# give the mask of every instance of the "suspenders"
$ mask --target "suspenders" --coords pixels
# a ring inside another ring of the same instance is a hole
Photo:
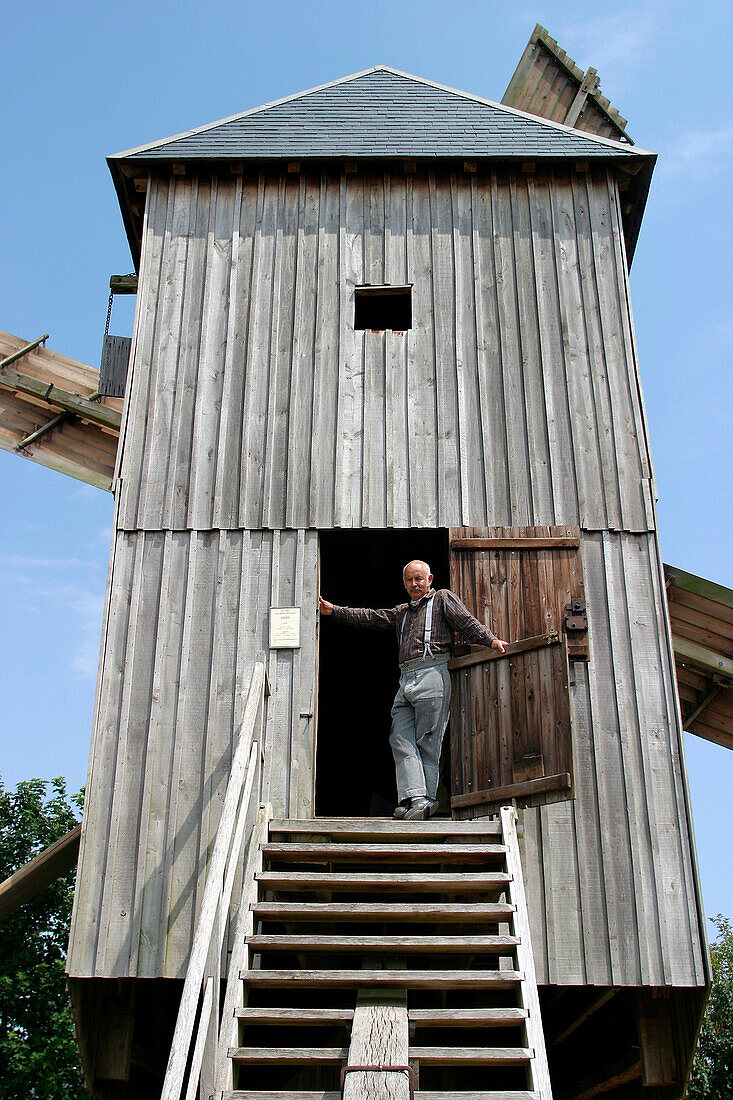
[[[431,655],[431,637],[432,629],[433,601],[436,593],[434,591],[427,600],[423,642],[423,659]],[[409,609],[406,610],[401,623],[399,642],[401,647],[403,636],[405,623]]]

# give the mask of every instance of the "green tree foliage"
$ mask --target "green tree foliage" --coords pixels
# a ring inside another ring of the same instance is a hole
[[[0,923],[0,1095],[3,1100],[54,1100],[86,1097],[65,982],[64,971],[72,904],[74,872],[70,871]],[[0,779],[0,881],[6,878],[77,824],[82,795],[67,796],[65,781],[59,777],[50,783],[37,779],[19,783],[15,791],[6,790]]]
[[[688,1086],[688,1100],[731,1100],[733,1096],[733,930],[730,919],[719,915],[711,919],[718,932],[715,942],[711,944],[711,955],[713,978],[710,995]]]

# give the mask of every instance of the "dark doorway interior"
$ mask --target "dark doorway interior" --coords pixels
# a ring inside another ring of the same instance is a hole
[[[391,631],[352,629],[324,616],[320,623],[318,724],[316,774],[316,815],[381,816],[391,814],[396,798],[393,764],[389,746],[390,710],[398,680],[397,639]],[[323,597],[342,606],[385,608],[397,605],[407,599],[401,580],[403,566],[415,557],[430,563],[436,588],[449,587],[448,532],[444,529],[377,530],[320,532],[320,584]]]

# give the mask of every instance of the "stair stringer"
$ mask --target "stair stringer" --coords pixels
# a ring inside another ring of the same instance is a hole
[[[514,931],[520,942],[516,947],[517,967],[525,977],[519,988],[520,1007],[524,1008],[528,1013],[525,1025],[528,1046],[533,1049],[534,1055],[529,1067],[532,1089],[538,1094],[538,1100],[552,1100],[552,1093],[533,954],[531,944],[529,920],[520,856],[517,832],[517,813],[513,806],[501,808],[500,815],[503,839],[507,849],[506,865],[512,879],[508,889],[509,899],[515,907],[514,920]]]

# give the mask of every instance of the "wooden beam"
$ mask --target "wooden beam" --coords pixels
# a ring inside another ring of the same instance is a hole
[[[347,1071],[343,1076],[343,1100],[409,1100],[411,1093],[409,1076],[405,1069],[356,1070],[348,1071],[348,1067],[363,1066],[408,1067],[409,1030],[406,989],[398,987],[392,988],[360,990],[357,996],[347,1060]]]
[[[74,414],[64,411],[59,413],[49,421],[22,439],[17,445],[17,450],[23,450],[55,428],[69,419]]]
[[[669,997],[654,995],[654,991],[644,990],[637,995],[637,1019],[639,1030],[642,1074],[642,1085],[647,1086],[676,1086],[678,1078],[674,1046],[674,1038]]]
[[[121,421],[121,413],[115,409],[93,402],[87,397],[68,391],[57,386],[18,372],[10,368],[0,369],[0,386],[13,391],[26,394],[67,411],[98,425],[119,433]]]
[[[733,660],[715,651],[677,635],[673,635],[673,649],[677,658],[716,676],[733,682]]]
[[[79,824],[45,849],[37,856],[0,884],[0,919],[7,917],[40,892],[47,886],[76,865],[78,857],[81,828]]]
[[[483,789],[454,796],[451,799],[451,807],[456,810],[478,805],[489,804],[511,799],[529,797],[535,794],[567,789],[571,788],[571,777],[569,773],[559,773],[554,775],[500,787]]]
[[[694,733],[691,727],[696,720],[707,708],[723,688],[717,683],[701,702],[684,721],[684,729],[688,732]]]
[[[50,334],[46,333],[35,341],[27,343],[0,361],[0,370],[3,370],[13,363],[24,357],[25,355],[34,350],[40,345],[45,343]]]
[[[466,537],[455,538],[450,540],[450,548],[459,550],[504,549],[525,549],[530,550],[551,549],[578,548],[580,544],[579,538],[573,536],[555,537],[522,537],[512,538],[502,537],[494,538],[478,537],[474,538]]]
[[[138,289],[138,275],[133,273],[126,275],[112,275],[110,278],[110,290],[113,294],[120,295],[136,294]]]
[[[449,670],[455,670],[503,658],[552,645],[560,644],[562,640],[557,632],[553,631],[549,633],[524,639],[508,644],[503,652],[495,649],[485,648],[451,659],[448,663]]]
[[[573,127],[575,127],[579,117],[585,106],[590,95],[597,90],[599,82],[596,69],[589,68],[576,95],[574,100],[567,113],[564,124]]]
[[[667,582],[673,586],[710,600],[724,604],[729,607],[733,608],[733,590],[716,583],[686,572],[672,566],[665,564],[664,569]]]
[[[608,1002],[616,994],[616,988],[603,989],[600,994],[593,997],[590,1002],[583,1011],[552,1040],[553,1045],[557,1045],[565,1040],[571,1035]]]
[[[607,1067],[598,1074],[581,1082],[574,1094],[574,1100],[592,1100],[597,1096],[621,1087],[641,1077],[642,1073],[641,1061],[635,1051],[634,1052],[626,1058]]]

